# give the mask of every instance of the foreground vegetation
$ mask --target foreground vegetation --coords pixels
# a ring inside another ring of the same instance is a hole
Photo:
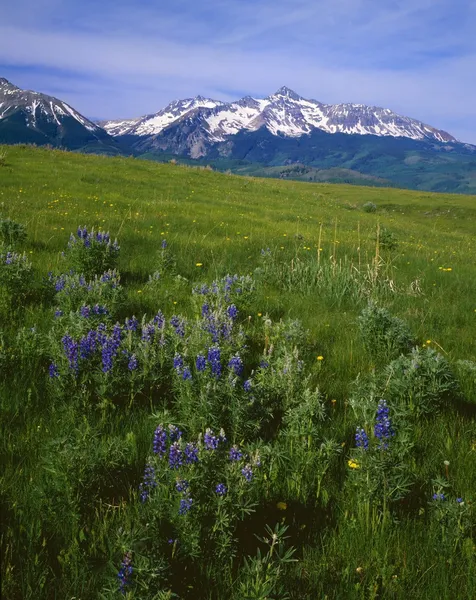
[[[475,598],[476,594],[475,500],[476,480],[476,352],[473,335],[476,316],[476,197],[240,178],[196,169],[121,158],[102,158],[20,146],[7,148],[0,175],[0,337],[2,592],[5,598],[324,598]]]

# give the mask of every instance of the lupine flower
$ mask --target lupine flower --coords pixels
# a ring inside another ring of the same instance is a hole
[[[55,363],[51,363],[49,366],[49,377],[51,378],[55,378],[59,377],[59,371],[57,366]]]
[[[192,376],[190,368],[187,366],[183,368],[182,379],[185,380],[191,380],[192,378]]]
[[[381,441],[378,448],[383,449],[388,448],[388,442],[384,441],[395,435],[395,433],[392,428],[391,421],[389,417],[389,409],[385,400],[381,399],[378,405],[375,425],[374,428],[374,436]]]
[[[212,374],[218,379],[220,376],[222,367],[221,366],[221,354],[219,346],[214,346],[208,349],[208,360],[210,364]]]
[[[235,444],[229,451],[229,459],[232,461],[238,461],[242,459],[243,455],[243,454]]]
[[[180,445],[178,441],[176,441],[170,446],[169,453],[169,467],[172,469],[178,469],[182,464],[182,451]]]
[[[84,318],[88,318],[90,315],[90,308],[89,306],[83,305],[80,309],[80,315]]]
[[[210,308],[208,303],[204,303],[202,306],[201,311],[202,317],[206,317],[209,316],[210,312]]]
[[[169,431],[169,435],[170,439],[172,442],[177,441],[182,437],[182,431],[176,426],[171,424],[170,423],[168,427]]]
[[[167,247],[167,243],[166,239],[163,239],[161,243],[161,247],[162,249],[166,249]]]
[[[55,318],[58,318],[63,316],[63,311],[58,309],[58,310],[55,311]]]
[[[269,362],[265,360],[261,360],[260,363],[260,367],[263,368],[267,368],[269,366]]]
[[[183,365],[183,359],[181,355],[177,353],[174,358],[173,361],[173,366],[177,373],[180,373],[182,369]]]
[[[102,365],[103,363],[102,371],[105,373],[109,372],[113,367],[113,360],[116,356],[118,352],[120,344],[121,328],[117,326],[114,326],[112,336],[108,337],[104,340],[102,348]]]
[[[126,586],[131,584],[131,577],[133,572],[132,561],[132,557],[130,552],[126,552],[124,556],[121,564],[121,568],[118,573],[119,585],[119,589],[122,594],[126,595]]]
[[[185,514],[191,509],[193,501],[191,497],[185,497],[180,500],[179,513],[179,515],[183,515]]]
[[[198,462],[199,458],[198,457],[198,449],[197,445],[191,442],[190,442],[186,444],[184,451],[185,459],[185,463],[188,464],[192,464]]]
[[[231,358],[228,364],[228,367],[234,371],[235,375],[240,376],[243,370],[243,364],[242,360],[238,354]]]
[[[68,335],[64,335],[62,340],[64,351],[68,360],[70,369],[77,371],[78,367],[78,344]]]
[[[127,318],[126,318],[125,322],[125,326],[126,330],[131,331],[137,331],[139,323],[138,322],[137,318],[133,315],[131,319]]]
[[[154,433],[153,442],[153,453],[159,455],[164,455],[166,451],[167,432],[162,425],[158,425]]]
[[[189,482],[186,480],[177,479],[176,484],[176,490],[181,493],[186,493],[189,488]]]
[[[462,504],[463,504],[463,498],[457,498],[456,501],[457,503]]]
[[[149,497],[151,490],[157,486],[155,471],[152,465],[148,464],[145,466],[143,481],[139,486],[140,496],[141,502],[144,503]]]
[[[137,369],[138,367],[138,362],[137,358],[135,354],[132,354],[129,360],[128,365],[128,369],[131,371],[133,371]]]
[[[243,388],[247,393],[251,391],[252,387],[252,383],[250,379],[247,379],[243,384]]]
[[[241,471],[242,475],[243,475],[247,482],[249,482],[252,480],[253,474],[252,468],[250,464],[246,464]]]
[[[229,306],[228,305],[227,312],[228,316],[233,320],[234,320],[237,318],[239,310],[238,312],[238,310],[234,304],[233,304]]]
[[[93,308],[93,313],[97,315],[106,314],[108,314],[108,311],[106,307],[98,304],[95,304]]]
[[[198,355],[196,358],[195,364],[197,371],[201,372],[205,370],[206,366],[206,358],[202,355]]]
[[[174,329],[175,333],[180,337],[184,337],[185,333],[185,319],[181,319],[177,316],[175,315],[170,319],[170,323]]]
[[[368,437],[364,429],[362,428],[357,428],[356,431],[355,435],[356,447],[359,448],[363,448],[364,450],[368,450],[369,442]]]
[[[437,494],[439,493],[435,493],[434,495],[433,493],[433,500],[442,501],[446,500],[446,498],[443,493]]]
[[[217,485],[215,491],[217,495],[223,496],[226,494],[227,490],[226,486],[222,483],[221,483]]]
[[[207,428],[204,435],[204,444],[206,449],[209,450],[215,450],[218,448],[219,440],[220,442],[219,437],[214,435],[213,431],[209,428]]]
[[[142,326],[142,335],[141,337],[142,341],[147,343],[151,342],[153,337],[155,334],[155,328],[153,324],[151,323],[147,323]]]
[[[158,329],[162,329],[164,326],[165,322],[165,318],[162,312],[160,311],[158,311],[158,312],[154,318],[153,320]]]

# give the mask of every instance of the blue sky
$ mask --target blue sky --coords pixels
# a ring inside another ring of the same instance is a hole
[[[95,118],[133,117],[157,111],[174,99],[200,95],[223,100],[233,100],[248,94],[263,98],[285,84],[303,96],[328,103],[355,102],[386,107],[448,131],[463,141],[476,143],[476,0],[104,0],[16,0],[2,7],[0,23],[0,74],[22,88],[33,89],[60,97],[87,116]]]

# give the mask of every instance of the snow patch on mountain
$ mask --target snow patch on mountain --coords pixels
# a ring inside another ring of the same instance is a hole
[[[229,136],[244,130],[255,131],[263,126],[274,135],[289,137],[299,137],[317,129],[330,133],[338,133],[401,137],[405,137],[417,140],[433,140],[441,142],[458,141],[445,131],[436,129],[419,121],[399,115],[389,109],[349,103],[330,105],[302,97],[287,87],[282,87],[273,94],[263,99],[254,98],[247,96],[235,102],[227,103],[200,97],[175,101],[157,113],[138,118],[119,121],[104,121],[99,123],[110,135],[156,136],[172,125],[187,121],[188,127],[195,119],[209,142],[222,142]]]

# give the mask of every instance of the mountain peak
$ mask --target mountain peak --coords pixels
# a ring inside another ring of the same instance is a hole
[[[283,97],[288,97],[292,99],[297,100],[301,99],[302,98],[291,89],[286,86],[283,86],[277,90],[273,95],[274,97],[278,96]]]
[[[8,80],[6,78],[0,77],[0,86],[3,87],[8,87],[14,89],[20,89],[18,88]]]

